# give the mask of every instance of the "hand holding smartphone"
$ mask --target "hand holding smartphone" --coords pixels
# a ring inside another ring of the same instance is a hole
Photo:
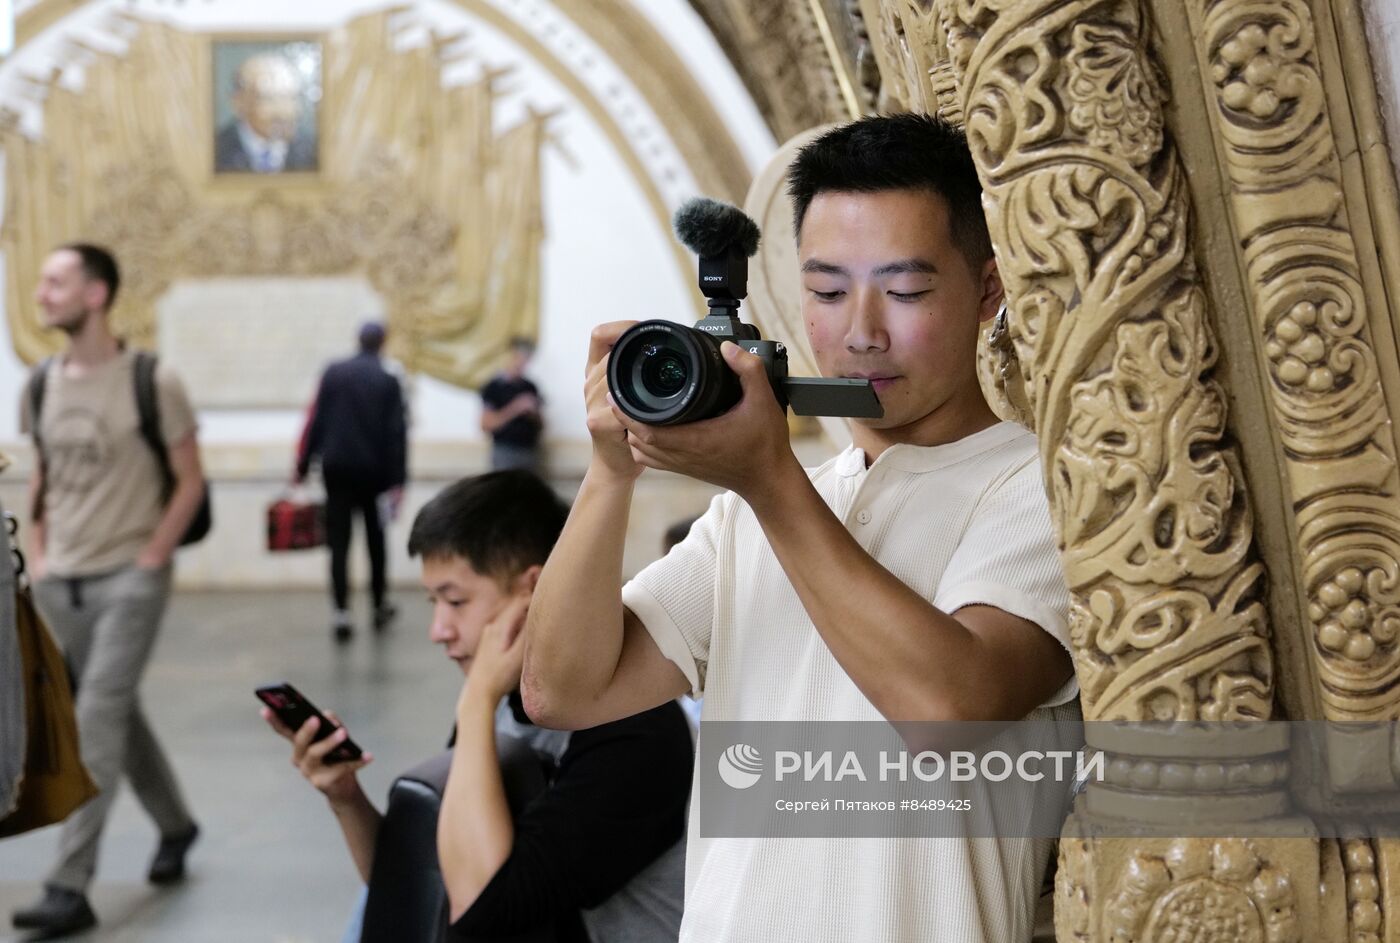
[[[339,729],[339,725],[330,720],[311,702],[292,685],[286,682],[261,686],[255,689],[255,694],[276,716],[283,725],[295,733],[310,719],[315,718],[320,722],[312,742],[321,741]],[[327,754],[324,761],[329,764],[358,760],[363,754],[359,746],[348,738]]]

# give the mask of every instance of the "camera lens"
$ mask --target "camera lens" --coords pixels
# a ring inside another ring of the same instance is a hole
[[[739,399],[741,391],[737,378],[722,360],[717,339],[692,328],[660,319],[635,324],[619,337],[609,357],[608,370],[609,389],[619,409],[634,420],[655,425],[668,425],[693,421],[719,415]]]
[[[657,330],[642,336],[634,343],[626,346],[624,356],[626,363],[625,375],[627,392],[626,398],[638,411],[648,414],[664,413],[683,403],[692,373],[692,353],[677,333]],[[618,349],[623,349],[619,342]]]
[[[655,344],[644,346],[640,363],[641,381],[649,393],[659,398],[667,398],[675,395],[681,391],[688,377],[687,367],[678,353]]]

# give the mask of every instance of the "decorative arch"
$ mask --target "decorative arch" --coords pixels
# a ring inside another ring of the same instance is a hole
[[[116,312],[119,327],[139,343],[152,339],[154,302],[177,275],[364,272],[389,305],[400,356],[408,366],[460,386],[477,386],[512,334],[532,334],[537,325],[539,248],[542,232],[538,175],[541,149],[549,143],[548,116],[535,114],[501,136],[492,133],[491,112],[498,93],[491,75],[465,88],[442,88],[439,71],[454,55],[452,36],[412,51],[391,49],[396,8],[358,18],[335,33],[342,68],[350,75],[374,61],[383,73],[375,84],[395,89],[372,102],[385,134],[404,129],[392,111],[415,106],[440,129],[438,149],[472,156],[459,180],[430,147],[395,146],[396,162],[368,145],[375,135],[342,133],[335,152],[349,154],[316,183],[266,187],[255,195],[222,193],[201,181],[198,151],[178,146],[198,117],[197,109],[163,119],[138,107],[114,113],[112,100],[90,101],[62,87],[54,74],[46,87],[44,142],[22,136],[13,113],[0,120],[10,196],[3,237],[8,262],[7,309],[16,352],[29,363],[49,353],[53,342],[22,317],[40,256],[53,244],[82,233],[143,252]],[[737,145],[695,81],[644,17],[623,0],[554,0],[629,78],[662,124],[700,189],[738,201],[747,189],[748,171]],[[499,31],[566,88],[630,171],[662,232],[668,232],[675,187],[665,193],[654,166],[589,86],[530,32],[488,0],[454,0],[455,4]],[[165,81],[198,84],[207,72],[199,44],[173,27],[135,22],[131,48],[124,57],[83,50],[104,89],[157,69]],[[21,13],[16,31],[18,48],[87,4],[64,0],[41,0]],[[103,113],[134,115],[135,135],[123,129],[108,144],[122,148],[121,159],[77,145],[80,131],[101,122]],[[688,280],[694,263],[674,246],[677,268]],[[352,104],[330,91],[324,109],[333,113]],[[162,154],[138,153],[154,139]],[[330,134],[350,121],[332,121]],[[354,107],[367,106],[363,89]],[[437,181],[437,188],[408,181]]]

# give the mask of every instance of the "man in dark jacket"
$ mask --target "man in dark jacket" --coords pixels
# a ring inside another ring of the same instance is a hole
[[[403,395],[398,379],[384,368],[379,357],[386,337],[382,324],[369,322],[359,332],[359,354],[329,366],[322,377],[313,411],[298,457],[297,481],[303,480],[314,457],[319,459],[327,496],[326,511],[327,539],[330,547],[333,606],[332,630],[335,641],[346,642],[354,635],[348,607],[349,594],[347,568],[353,514],[357,511],[363,516],[370,558],[374,629],[381,630],[389,625],[397,613],[386,597],[386,554],[379,499],[387,493],[390,507],[396,509],[406,480],[406,425]]]

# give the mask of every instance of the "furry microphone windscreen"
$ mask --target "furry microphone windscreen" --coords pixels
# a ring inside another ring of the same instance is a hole
[[[742,211],[733,205],[702,197],[690,200],[677,210],[673,222],[677,236],[685,246],[700,257],[712,257],[726,253],[731,247],[736,248],[747,257],[752,257],[757,251],[761,236],[759,226]]]

